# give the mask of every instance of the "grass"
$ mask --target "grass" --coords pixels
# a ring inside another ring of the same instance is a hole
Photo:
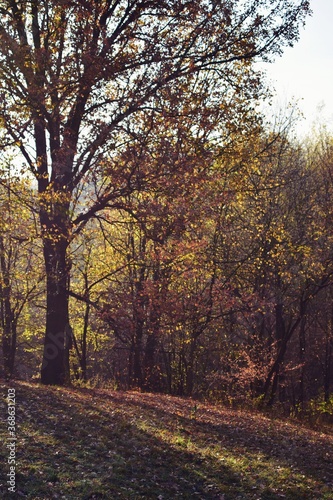
[[[1,386],[2,403],[1,434],[3,445],[0,452],[1,470],[0,498],[63,499],[204,499],[228,500],[233,499],[311,499],[318,500],[333,499],[333,435],[329,431],[321,432],[312,430],[290,421],[274,420],[259,414],[233,410],[218,406],[170,396],[132,392],[47,387],[21,382],[11,382],[9,386],[3,382]],[[6,481],[8,470],[7,391],[8,387],[16,387],[16,494],[8,493]]]

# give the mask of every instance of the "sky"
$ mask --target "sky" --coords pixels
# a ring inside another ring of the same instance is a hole
[[[264,64],[264,68],[277,93],[275,100],[275,105],[282,108],[292,101],[297,100],[304,117],[297,125],[296,132],[298,136],[303,137],[310,133],[313,125],[325,124],[328,130],[333,131],[333,0],[309,0],[313,12],[312,16],[307,18],[305,28],[301,28],[299,41],[295,43],[294,48],[286,48],[283,55],[276,59],[274,63]]]

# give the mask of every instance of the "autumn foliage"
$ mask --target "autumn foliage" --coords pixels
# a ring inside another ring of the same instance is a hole
[[[40,373],[43,384],[64,385],[74,381],[111,380],[116,386],[237,400],[248,398],[267,405],[279,401],[297,409],[318,397],[329,411],[332,373],[332,237],[330,233],[332,210],[332,139],[324,135],[306,145],[296,144],[285,127],[273,128],[258,111],[257,104],[269,94],[263,78],[252,63],[276,57],[286,45],[292,46],[309,10],[308,1],[180,1],[78,1],[20,2],[0,1],[0,59],[3,84],[0,106],[2,167],[0,174],[0,204],[5,215],[0,227],[0,285],[3,373],[28,378]]]

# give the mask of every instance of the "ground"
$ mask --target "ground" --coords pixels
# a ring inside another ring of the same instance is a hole
[[[322,432],[303,426],[298,422],[274,419],[255,412],[228,409],[222,406],[176,397],[146,393],[47,387],[23,382],[1,382],[0,389],[2,403],[0,429],[3,446],[0,451],[1,471],[0,498],[59,499],[214,499],[218,500],[241,499],[311,499],[316,500],[333,499],[333,432],[328,429]],[[15,388],[15,450],[11,452],[8,444],[12,443],[8,428],[8,388]],[[15,454],[15,493],[8,492],[9,458]]]

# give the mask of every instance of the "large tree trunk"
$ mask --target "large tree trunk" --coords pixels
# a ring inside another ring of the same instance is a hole
[[[76,137],[68,132],[61,150],[58,130],[51,142],[52,174],[50,180],[48,173],[46,139],[46,130],[44,122],[37,117],[35,125],[36,149],[39,166],[38,188],[40,196],[40,221],[43,239],[43,248],[46,276],[46,329],[45,333],[43,358],[41,370],[41,383],[48,385],[67,385],[70,379],[69,366],[69,351],[72,341],[72,332],[69,322],[69,299],[70,267],[67,255],[71,232],[71,223],[69,214],[71,194],[71,180]]]
[[[68,244],[64,237],[58,240],[52,241],[47,238],[44,242],[44,253],[47,281],[47,309],[43,359],[41,371],[41,383],[49,385],[64,385],[69,383],[69,349],[71,345],[71,329],[69,323],[68,294],[69,284],[69,273],[70,269],[66,257]]]

